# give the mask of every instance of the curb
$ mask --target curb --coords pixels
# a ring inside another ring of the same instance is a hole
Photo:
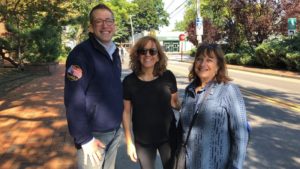
[[[271,70],[272,71],[271,69],[267,69],[255,70],[257,68],[251,68],[242,66],[236,67],[238,66],[234,65],[227,64],[228,69],[239,70],[253,73],[257,73],[262,74],[275,76],[282,77],[291,78],[300,80],[300,75],[297,75],[297,73],[291,72],[290,73],[290,74],[294,74],[295,75],[291,75],[282,73],[278,73],[274,72],[275,73],[265,71],[267,70]]]
[[[246,66],[235,65],[227,64],[227,68],[230,69],[234,70],[238,70],[247,72],[256,73],[262,74],[275,76],[280,77],[290,78],[298,80],[300,80],[300,73],[294,72],[284,70],[283,69],[284,73],[277,72],[276,71],[280,71],[281,70],[277,70],[258,68],[244,67]],[[170,60],[180,62],[191,63],[194,61],[183,59],[182,61],[180,60],[174,59],[170,59]],[[269,71],[274,71],[276,72],[272,72],[267,72]],[[286,73],[285,74],[284,72],[288,72]]]

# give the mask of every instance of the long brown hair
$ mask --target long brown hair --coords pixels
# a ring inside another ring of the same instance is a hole
[[[226,82],[233,80],[228,76],[226,62],[224,57],[224,53],[220,46],[217,44],[213,43],[209,44],[205,43],[203,44],[201,44],[197,49],[195,57],[192,68],[189,73],[189,79],[190,81],[195,80],[199,82],[201,85],[201,81],[200,78],[196,75],[195,68],[195,64],[198,59],[207,56],[215,56],[217,60],[218,70],[215,77],[217,82],[219,83],[223,82],[224,83],[228,83]]]
[[[143,73],[142,70],[142,66],[139,60],[139,57],[138,50],[144,48],[147,44],[149,41],[153,42],[156,46],[158,52],[157,56],[158,54],[159,61],[155,64],[153,72],[153,76],[162,75],[165,70],[166,70],[167,62],[167,58],[159,42],[155,37],[151,36],[144,36],[138,40],[132,48],[130,52],[130,61],[129,63],[130,67],[132,70],[136,75],[140,75]]]

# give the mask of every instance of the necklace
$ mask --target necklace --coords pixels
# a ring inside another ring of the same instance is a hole
[[[154,80],[159,76],[144,76],[140,75],[142,76],[138,76],[139,79],[143,81],[150,81]]]
[[[195,88],[195,92],[197,93],[204,89],[208,83],[203,83],[202,81],[201,85],[200,85]]]

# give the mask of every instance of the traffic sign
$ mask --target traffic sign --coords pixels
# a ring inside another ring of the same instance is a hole
[[[198,36],[203,35],[203,18],[201,17],[197,17],[196,20],[196,35]]]
[[[185,34],[180,34],[179,36],[179,40],[182,41],[186,40],[185,39]]]
[[[296,18],[288,18],[288,30],[296,30]]]
[[[196,17],[196,27],[199,27],[203,25],[203,21],[202,17],[198,17],[197,19]]]
[[[294,36],[292,35],[296,34],[296,18],[288,18],[288,35],[290,36]]]

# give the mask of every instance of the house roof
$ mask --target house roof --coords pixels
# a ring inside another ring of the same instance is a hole
[[[156,34],[157,39],[160,40],[166,40],[175,41],[179,41],[179,36],[180,34],[184,34],[184,32],[175,31],[173,32],[168,31],[164,32],[162,31],[158,31]]]

